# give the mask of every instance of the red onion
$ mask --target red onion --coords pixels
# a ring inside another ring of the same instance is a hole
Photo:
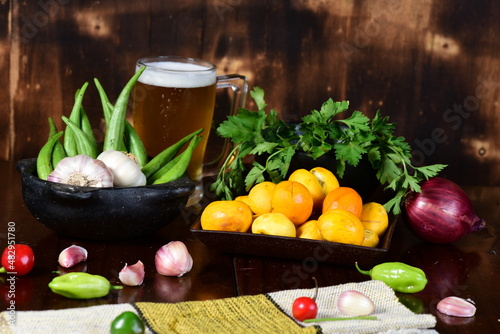
[[[412,231],[423,240],[435,243],[451,243],[461,238],[468,233],[478,231],[484,228],[486,222],[477,216],[474,211],[470,200],[464,191],[455,183],[446,179],[438,177],[434,177],[424,181],[421,185],[421,193],[412,192],[405,199],[406,217]]]

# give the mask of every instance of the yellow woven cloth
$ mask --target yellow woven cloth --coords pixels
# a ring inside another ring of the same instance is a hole
[[[333,317],[342,317],[335,305],[336,298],[343,291],[352,289],[364,293],[374,301],[376,308],[374,314],[377,320],[350,320],[310,323],[299,323],[292,319],[291,307],[296,297],[313,295],[313,289],[305,289],[285,290],[264,294],[203,301],[192,301],[176,303],[157,303],[141,302],[134,304],[103,305],[71,309],[39,311],[16,311],[13,315],[6,311],[0,313],[0,333],[28,334],[94,334],[109,333],[110,324],[117,315],[126,310],[137,312],[147,324],[147,333],[162,334],[178,333],[185,334],[209,333],[220,334],[232,333],[286,334],[301,333],[307,334],[318,333],[326,334],[349,333],[361,333],[414,334],[418,333],[435,334],[436,318],[430,314],[415,314],[400,303],[392,289],[381,281],[368,280],[360,283],[351,283],[320,288],[317,295],[318,310],[318,318]]]
[[[152,330],[158,334],[185,333],[196,334],[215,333],[264,334],[268,333],[307,334],[317,333],[319,331],[314,327],[302,327],[282,312],[264,295],[256,295],[204,301],[197,301],[169,304],[138,302],[136,306]]]

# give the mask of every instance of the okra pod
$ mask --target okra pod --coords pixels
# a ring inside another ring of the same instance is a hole
[[[169,162],[170,162],[175,155],[179,152],[181,148],[195,136],[202,132],[204,129],[200,129],[181,139],[161,152],[153,158],[142,168],[142,172],[145,174],[146,178],[149,178],[158,171]]]
[[[108,97],[105,91],[100,83],[96,77],[94,81],[98,91],[100,98],[102,106],[104,118],[106,126],[107,127],[109,128],[109,125],[111,117],[114,107],[112,103],[110,102]],[[127,151],[126,145],[125,144],[123,138],[121,138],[119,145],[119,151]]]
[[[52,159],[52,152],[55,144],[63,134],[65,132],[61,131],[57,133],[49,137],[49,138],[40,151],[37,158],[37,174],[40,179],[47,180],[48,177],[53,170],[53,166],[51,161]]]
[[[95,159],[98,155],[98,151],[97,144],[90,139],[81,129],[68,118],[62,115],[63,122],[64,121],[69,129],[74,133],[77,149],[77,154],[84,154],[89,156]]]
[[[127,151],[135,156],[138,162],[141,167],[145,165],[148,161],[148,158],[145,147],[136,131],[129,121],[125,119],[125,141],[128,145],[127,146]]]
[[[102,106],[104,116],[106,124],[108,124],[113,107],[109,100],[109,99],[104,89],[101,84],[97,78],[94,78],[94,82],[99,94]]]
[[[105,116],[105,121],[107,118],[106,125],[110,122],[109,121],[110,117],[114,107],[111,102],[108,101],[108,107],[106,111],[104,112]],[[124,137],[121,138],[119,144],[119,149],[117,150],[124,152],[128,152],[127,145],[126,147],[125,140],[125,135],[124,133]]]
[[[95,142],[96,142],[94,135],[92,126],[86,113],[83,107],[82,106],[80,113],[80,129],[86,134],[88,138]]]
[[[59,162],[61,160],[67,156],[63,146],[60,140],[57,140],[54,145],[52,152],[51,159],[52,168],[55,168]],[[58,133],[58,131],[56,125],[54,121],[50,116],[49,119],[49,137]]]
[[[194,150],[203,137],[201,136],[194,136],[191,140],[189,145],[184,152],[180,153],[173,161],[176,160],[176,163],[163,174],[158,178],[153,181],[152,184],[160,184],[170,182],[175,180],[181,177],[186,171],[190,162]]]
[[[108,123],[104,141],[103,151],[110,150],[119,150],[121,141],[123,140],[127,107],[130,94],[139,77],[145,69],[145,67],[141,67],[128,82],[121,92],[115,104]]]
[[[77,125],[78,129],[80,125],[80,112],[84,95],[86,90],[88,86],[88,82],[86,82],[77,92],[75,95],[75,102],[72,111],[71,111],[69,119]],[[64,140],[64,147],[66,152],[68,156],[73,156],[77,154],[76,140],[74,134],[72,130],[67,128],[65,131]]]

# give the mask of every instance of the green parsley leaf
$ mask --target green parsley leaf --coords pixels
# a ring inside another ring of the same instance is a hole
[[[218,126],[217,133],[224,138],[229,138],[235,146],[224,163],[215,181],[210,188],[220,197],[228,200],[249,191],[252,186],[265,180],[277,183],[281,181],[287,176],[290,164],[296,152],[302,152],[315,159],[325,154],[334,154],[337,160],[335,174],[342,178],[348,164],[355,167],[365,155],[376,172],[376,176],[385,189],[394,192],[394,197],[384,204],[388,211],[398,215],[401,211],[402,200],[408,191],[421,192],[419,183],[423,180],[437,175],[446,165],[439,164],[428,166],[413,166],[411,162],[411,148],[404,138],[394,136],[395,124],[389,122],[389,117],[382,116],[379,109],[371,120],[360,111],[353,111],[350,116],[341,118],[340,114],[348,110],[349,105],[347,101],[338,102],[328,99],[319,110],[314,110],[308,115],[304,116],[299,124],[287,124],[279,119],[277,110],[272,109],[267,114],[263,88],[256,87],[249,93],[257,105],[258,111],[251,111],[241,108],[236,115],[230,116]],[[249,166],[243,162],[249,156],[253,156],[255,161]]]

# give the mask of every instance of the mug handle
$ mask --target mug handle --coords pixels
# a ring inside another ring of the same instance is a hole
[[[244,107],[248,90],[248,80],[245,76],[236,74],[231,74],[218,76],[217,77],[216,89],[230,89],[229,110],[228,115],[232,116],[236,114],[239,108]],[[223,148],[218,156],[214,160],[203,163],[203,176],[209,176],[216,175],[222,164],[231,150],[231,142],[228,138],[224,139]],[[212,135],[216,135],[214,132]]]

